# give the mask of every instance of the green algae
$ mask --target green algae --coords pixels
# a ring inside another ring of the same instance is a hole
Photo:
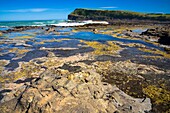
[[[47,67],[48,68],[57,67],[61,65],[63,63],[59,61],[52,58],[50,58],[41,65],[43,65]]]
[[[153,56],[141,55],[143,58],[147,58],[156,60],[159,59],[163,59],[163,57],[161,56]]]
[[[20,69],[13,73],[14,80],[16,80],[23,77],[27,77],[38,76],[41,71],[41,66],[35,65],[35,63],[31,62],[27,63],[24,63],[22,64]]]
[[[5,70],[4,67],[6,65],[10,62],[6,60],[0,60],[0,83],[4,83],[4,82],[9,80],[8,76],[4,76],[3,71]]]
[[[0,60],[0,75],[1,75],[1,74],[4,70],[4,66],[8,64],[10,62],[5,60]],[[1,80],[3,78],[0,78],[0,82]],[[1,76],[0,76],[0,77],[1,77]]]
[[[52,59],[54,58],[51,58],[47,59],[44,63],[40,64],[36,64],[36,63],[32,61],[28,62],[24,62],[20,63],[20,67],[15,70],[10,72],[11,73],[6,73],[5,75],[1,76],[0,77],[0,82],[3,83],[8,82],[12,82],[19,79],[24,77],[29,78],[39,76],[46,70],[43,68],[47,68],[49,69],[60,66],[62,63],[57,60]],[[2,68],[2,72],[3,71],[5,63],[0,61],[0,72]],[[2,63],[2,67],[1,65]]]
[[[80,41],[82,42],[89,46],[90,47],[94,48],[95,50],[94,49],[93,54],[98,55],[113,55],[117,54],[120,49],[121,51],[121,47],[117,45],[110,41],[107,42],[107,44],[101,44],[100,42],[94,41]]]
[[[27,39],[34,38],[34,36],[18,36],[14,38],[21,39]]]
[[[8,51],[11,53],[17,53],[15,54],[20,55],[28,52],[31,51],[27,49],[23,49],[13,48]]]
[[[143,84],[143,79],[141,79],[141,78],[137,76],[136,72],[133,68],[130,72],[130,69],[129,70],[125,72],[121,71],[123,69],[121,68],[126,68],[126,67],[130,68],[132,66],[130,65],[126,65],[128,66],[122,67],[120,65],[124,66],[123,65],[122,63],[118,65],[115,65],[115,63],[110,61],[106,61],[104,62],[98,62],[97,61],[96,66],[99,66],[96,69],[97,73],[100,73],[98,74],[103,75],[103,81],[115,85],[121,89],[123,91],[129,95],[137,98],[141,98],[144,97],[144,93],[142,91],[142,85],[140,84]],[[124,64],[129,62],[130,64],[130,61],[126,61],[125,63],[124,61]]]
[[[0,36],[3,36],[3,34],[4,33],[0,32]]]
[[[2,105],[1,107],[0,105],[0,109],[1,113],[8,113],[9,111],[9,106]]]
[[[159,109],[160,109],[159,107],[161,106],[164,111],[161,112],[165,112],[168,113],[170,111],[169,107],[170,109],[170,91],[169,91],[164,88],[155,86],[156,85],[150,85],[145,88],[143,88],[143,92],[150,98],[152,99],[153,103],[156,107],[154,108]]]
[[[161,55],[166,58],[170,58],[170,54],[167,54],[166,52],[156,49],[149,49],[143,48],[139,48],[139,50],[145,52],[155,54]]]
[[[163,103],[168,102],[170,101],[170,91],[168,91],[162,88],[159,88],[153,85],[149,85],[149,86],[143,89],[144,93],[150,97],[152,99],[154,99],[152,100],[156,103],[154,104],[159,104]]]
[[[27,62],[29,63],[22,63],[20,67],[21,68],[19,68],[16,70],[9,73],[7,73],[3,76],[0,76],[0,80],[2,83],[5,82],[3,83],[8,82],[12,82],[19,79],[24,77],[28,78],[30,77],[39,76],[39,75],[42,71],[41,66],[39,66],[32,62]]]

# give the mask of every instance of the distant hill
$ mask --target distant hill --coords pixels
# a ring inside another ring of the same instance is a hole
[[[127,11],[111,10],[97,10],[89,9],[85,9],[77,8],[79,9],[75,9],[72,13],[68,15],[68,19],[71,20],[103,20],[111,22],[115,21],[119,21],[123,20],[130,21],[128,20],[133,21],[159,21],[161,22],[166,21],[170,21],[170,14],[154,13],[143,13]]]

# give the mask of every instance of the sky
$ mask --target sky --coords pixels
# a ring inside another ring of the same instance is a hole
[[[97,9],[116,10],[124,10],[140,12],[149,13],[170,13],[170,0],[0,0],[0,21],[4,21],[23,20],[38,20],[57,19],[67,19],[67,15],[72,12],[76,8],[86,8]]]

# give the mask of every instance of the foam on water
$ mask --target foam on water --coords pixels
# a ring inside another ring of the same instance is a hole
[[[104,21],[93,21],[91,20],[78,22],[74,22],[66,20],[34,20],[30,21],[1,21],[0,23],[0,27],[5,26],[9,27],[22,26],[44,26],[48,25],[63,26],[82,26],[88,24],[108,24],[108,22]]]

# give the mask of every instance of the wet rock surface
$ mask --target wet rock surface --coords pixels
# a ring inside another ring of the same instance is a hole
[[[3,33],[1,37],[0,48],[0,111],[6,113],[14,112],[18,113],[47,112],[51,113],[55,112],[59,113],[82,112],[98,113],[102,112],[104,113],[121,112],[125,113],[138,112],[168,112],[169,108],[170,87],[170,70],[169,66],[170,56],[163,48],[156,44],[151,44],[143,41],[142,36],[130,30],[126,30],[126,34],[133,33],[127,37],[123,35],[125,30],[116,29],[116,31],[111,27],[96,28],[95,33],[89,32],[78,32],[80,30],[91,29],[92,26],[85,28],[76,28],[76,31],[70,28],[56,28],[53,26],[47,26],[43,28],[16,28],[21,30],[21,32],[15,31],[11,31],[11,33]],[[88,40],[92,34],[93,40]],[[73,35],[73,31],[79,33]],[[70,32],[66,35],[61,33]],[[121,36],[116,35],[122,33]],[[134,41],[134,37],[138,39]],[[118,39],[113,37],[118,36]]]

